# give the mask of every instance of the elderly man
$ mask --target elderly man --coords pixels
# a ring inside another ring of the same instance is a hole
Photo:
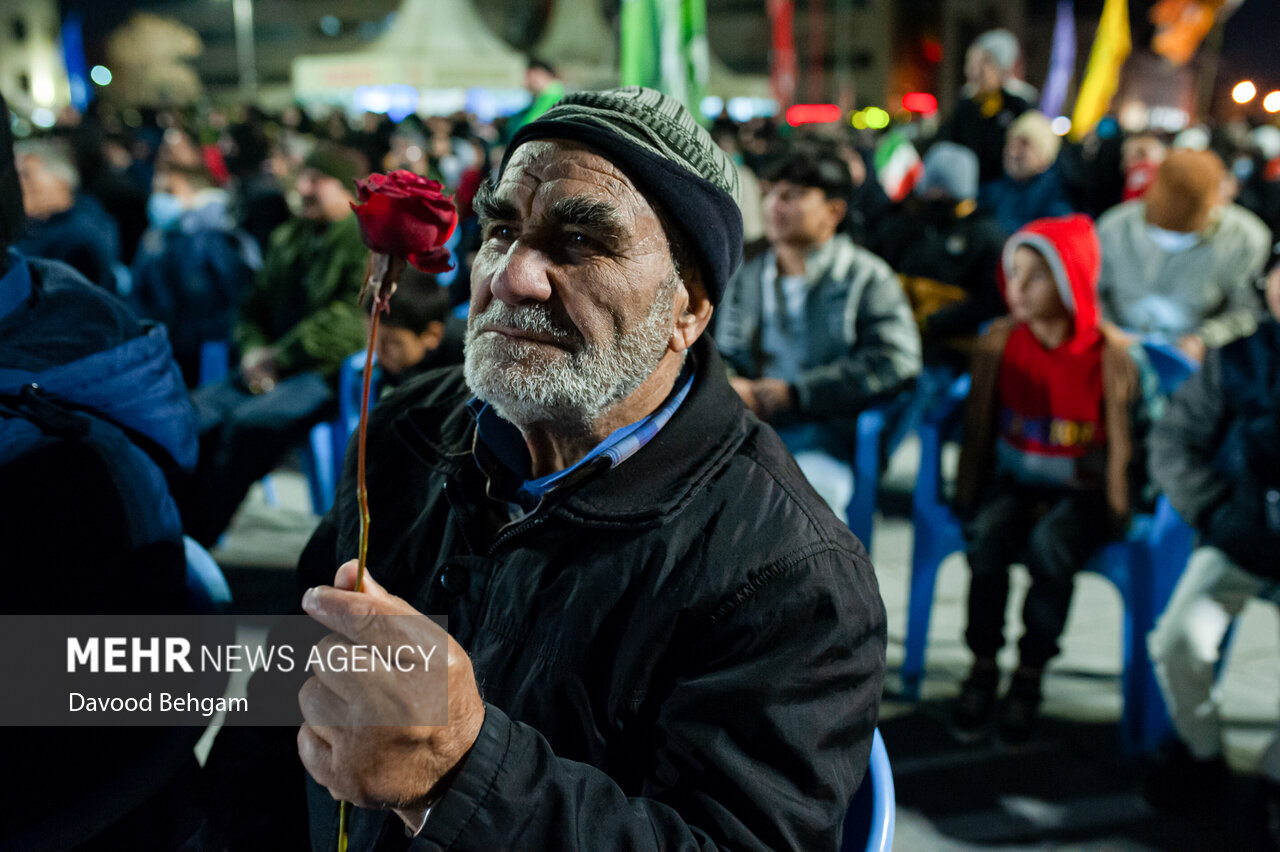
[[[949,119],[939,132],[938,138],[962,144],[974,151],[979,160],[981,184],[996,180],[1002,176],[1002,159],[1007,131],[1012,121],[1030,108],[1030,101],[1035,99],[1034,91],[1019,81],[1013,72],[1019,59],[1020,50],[1016,37],[1006,29],[984,32],[970,46],[965,59],[966,84]]]
[[[26,217],[25,231],[16,242],[16,247],[29,256],[64,261],[91,281],[115,293],[117,280],[116,273],[120,258],[120,244],[117,224],[92,196],[79,192],[80,176],[69,152],[55,142],[27,141],[13,146]]]
[[[359,531],[352,473],[300,561],[305,611],[356,641],[366,614],[421,612],[448,615],[449,638],[424,617],[413,619],[416,642],[449,643],[448,726],[412,729],[301,727],[296,744],[306,767],[312,839],[322,847],[335,837],[340,798],[354,802],[352,849],[404,848],[400,822],[422,849],[837,849],[843,814],[866,769],[884,668],[885,614],[865,551],[812,492],[773,431],[745,412],[704,329],[739,258],[741,234],[732,164],[679,103],[648,89],[572,94],[514,136],[498,186],[480,197],[484,240],[475,263],[465,369],[432,372],[379,405],[371,425],[370,510],[376,524],[368,560],[375,581],[358,595],[350,561]],[[234,771],[240,754],[239,794],[257,796],[247,828],[259,849],[298,840],[281,826],[298,780],[265,769],[266,746],[225,730],[210,765]],[[305,717],[355,697],[349,680],[328,676],[302,689]],[[413,694],[414,678],[402,678],[387,693]]]
[[[1004,177],[981,187],[978,203],[993,213],[1002,230],[1011,235],[1035,219],[1066,216],[1073,212],[1060,176],[1055,166],[1061,141],[1052,129],[1049,119],[1040,112],[1032,110],[1025,113],[1012,123],[1007,134],[1004,153]]]

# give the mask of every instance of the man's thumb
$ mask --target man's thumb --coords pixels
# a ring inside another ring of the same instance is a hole
[[[353,559],[341,565],[335,576],[334,587],[340,590],[349,591],[356,591],[356,584],[358,569],[358,561]],[[373,578],[366,565],[362,580],[362,591],[367,593],[386,594],[386,590]]]

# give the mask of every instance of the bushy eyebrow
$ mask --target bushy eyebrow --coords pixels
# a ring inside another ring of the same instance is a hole
[[[603,201],[586,196],[568,196],[556,200],[549,207],[545,215],[545,223],[540,227],[577,227],[589,232],[593,237],[607,241],[615,241],[622,238],[627,230],[624,220],[615,206]],[[482,223],[496,221],[514,221],[520,219],[520,213],[513,201],[500,195],[491,184],[486,183],[479,189],[473,202],[473,206]]]
[[[498,197],[492,182],[486,181],[481,184],[473,201],[473,208],[482,222],[495,221],[506,221],[518,219],[518,212],[516,206],[511,200]]]
[[[562,226],[575,226],[591,232],[594,236],[608,240],[616,240],[622,238],[627,229],[616,207],[604,201],[584,196],[569,196],[557,200],[549,207],[547,219]]]

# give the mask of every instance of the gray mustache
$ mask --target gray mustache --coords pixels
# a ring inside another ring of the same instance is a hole
[[[557,320],[548,306],[540,305],[513,306],[500,302],[495,302],[481,314],[471,319],[472,328],[479,328],[491,323],[499,324],[521,331],[550,336],[558,342],[569,343],[582,343],[582,337],[578,330]]]

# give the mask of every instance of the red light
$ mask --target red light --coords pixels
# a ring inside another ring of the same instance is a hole
[[[912,112],[927,114],[931,114],[937,112],[938,106],[936,97],[931,94],[922,92],[913,92],[905,95],[902,102],[903,108]]]
[[[943,48],[941,42],[935,39],[924,39],[922,42],[922,51],[925,59],[932,64],[936,64],[941,62],[943,57]]]
[[[785,115],[787,123],[792,126],[797,126],[808,123],[829,123],[839,121],[841,116],[841,109],[835,104],[797,104],[788,108]]]

